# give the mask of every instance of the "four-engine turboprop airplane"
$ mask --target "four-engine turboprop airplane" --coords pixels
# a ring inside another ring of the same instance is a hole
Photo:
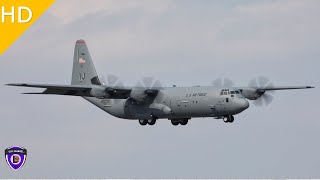
[[[245,99],[256,100],[263,97],[267,91],[314,88],[310,86],[296,86],[276,87],[272,86],[262,87],[242,87],[237,88],[203,87],[199,86],[193,87],[139,87],[113,86],[102,84],[98,77],[86,44],[84,40],[77,40],[75,47],[71,85],[38,84],[16,83],[7,85],[14,86],[19,86],[41,88],[46,88],[42,93],[23,93],[26,94],[48,94],[74,96],[80,96],[106,112],[116,117],[125,119],[138,120],[141,125],[154,125],[158,119],[169,119],[173,125],[186,125],[191,118],[204,117],[213,117],[218,119],[222,119],[227,123],[231,123],[235,120],[233,116],[240,113],[249,107],[249,102]]]

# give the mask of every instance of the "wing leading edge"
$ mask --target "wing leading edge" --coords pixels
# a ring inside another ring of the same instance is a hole
[[[258,88],[255,89],[259,90],[267,91],[280,90],[287,90],[302,89],[309,89],[314,88],[316,87],[308,86],[279,86],[277,87],[272,87]]]
[[[22,93],[25,94],[50,94],[61,95],[80,96],[91,96],[90,93],[92,87],[88,86],[76,85],[65,85],[47,84],[34,84],[20,83],[17,83],[13,84],[6,84],[9,86],[29,87],[38,88],[46,88],[43,92],[39,93]]]

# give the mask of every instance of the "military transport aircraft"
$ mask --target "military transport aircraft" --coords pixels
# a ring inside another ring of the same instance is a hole
[[[173,125],[186,125],[191,118],[204,117],[211,117],[222,120],[227,123],[232,123],[234,119],[233,115],[238,114],[245,110],[249,107],[249,102],[245,99],[261,101],[268,103],[273,99],[266,93],[275,90],[285,90],[315,88],[310,86],[289,86],[275,87],[271,84],[263,87],[259,86],[257,82],[252,82],[250,87],[220,87],[212,86],[204,87],[200,86],[190,87],[162,87],[156,83],[151,87],[140,86],[132,87],[128,87],[120,85],[107,85],[102,83],[97,74],[86,44],[84,40],[77,40],[74,53],[73,66],[71,85],[37,84],[18,83],[6,85],[41,88],[46,88],[42,93],[23,93],[26,94],[48,94],[74,96],[80,96],[106,112],[116,117],[126,119],[137,120],[142,125],[154,125],[158,119],[169,119]]]

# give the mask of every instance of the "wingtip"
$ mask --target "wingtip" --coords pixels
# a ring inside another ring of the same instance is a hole
[[[8,86],[16,86],[18,84],[16,83],[9,83],[4,85]]]
[[[36,93],[30,92],[32,93],[28,92],[30,93],[20,93],[22,94],[27,95],[31,95],[44,94],[42,93]]]
[[[306,86],[307,89],[316,88],[313,86]]]

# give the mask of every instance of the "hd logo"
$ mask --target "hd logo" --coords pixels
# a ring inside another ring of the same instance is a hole
[[[15,23],[16,12],[17,10],[17,22],[20,23],[28,23],[32,18],[32,11],[29,7],[23,6],[19,6],[17,7],[11,6],[11,9],[8,11],[6,11],[5,6],[2,6],[1,9],[1,13],[0,11],[1,17],[1,23],[6,23],[6,17],[11,17],[10,20],[11,23]],[[26,17],[23,18],[23,11],[26,11],[27,14]]]
[[[8,47],[27,29],[51,6],[55,0],[0,0],[0,57]]]

